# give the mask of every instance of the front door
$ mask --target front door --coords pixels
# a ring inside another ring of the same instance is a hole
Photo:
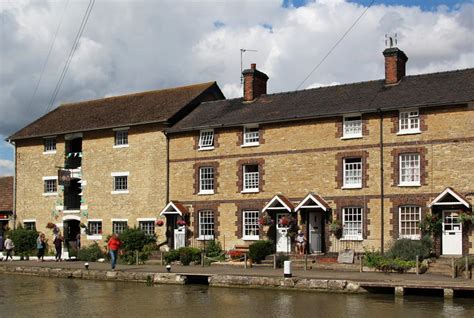
[[[174,229],[174,249],[178,249],[182,247],[185,247],[185,239],[186,227],[184,226],[179,226],[178,228]]]
[[[442,234],[442,255],[462,255],[462,225],[459,216],[459,211],[443,211],[443,221],[442,225],[443,229]]]
[[[276,216],[277,216],[276,231],[276,252],[286,253],[290,252],[290,239],[287,235],[289,226],[286,221],[282,222],[282,218],[284,220],[289,220],[289,214],[287,213],[277,213]]]
[[[322,253],[322,213],[318,212],[310,212],[309,215],[309,251],[311,254],[318,253]]]

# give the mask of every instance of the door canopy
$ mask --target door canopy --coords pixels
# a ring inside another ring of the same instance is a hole
[[[281,211],[281,212],[285,211],[290,212],[294,211],[294,206],[287,198],[282,195],[278,194],[273,197],[267,205],[263,208],[263,212],[267,211]]]
[[[320,208],[324,211],[329,211],[330,207],[324,199],[318,195],[313,193],[309,193],[301,202],[296,208],[295,211],[298,211],[303,208]]]
[[[433,200],[428,206],[429,207],[447,205],[462,205],[466,207],[466,208],[470,208],[471,206],[470,204],[465,197],[451,188],[448,187]]]
[[[175,201],[170,201],[166,206],[160,213],[160,216],[167,215],[178,215],[183,216],[183,215],[188,213],[187,209],[180,203]]]

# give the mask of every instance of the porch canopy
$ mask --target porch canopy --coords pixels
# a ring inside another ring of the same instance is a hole
[[[262,212],[271,211],[285,211],[290,212],[294,211],[294,206],[285,196],[278,194],[277,193],[263,209]]]
[[[160,216],[167,215],[177,215],[182,216],[189,213],[188,212],[187,209],[181,203],[174,201],[170,201],[166,206],[160,213]]]
[[[449,187],[448,187],[433,200],[428,206],[429,207],[447,205],[461,205],[467,207],[465,208],[470,208],[471,206],[467,199],[464,196],[457,192],[453,189]]]
[[[322,197],[317,194],[311,193],[309,193],[298,205],[295,209],[296,212],[303,208],[320,208],[324,211],[326,211],[330,210],[330,206],[328,204]]]

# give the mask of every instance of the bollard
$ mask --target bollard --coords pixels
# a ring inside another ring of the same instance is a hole
[[[273,269],[276,269],[277,267],[277,263],[276,254],[274,254],[273,257]]]
[[[134,251],[136,252],[136,265],[139,265],[139,254],[138,250]]]
[[[307,254],[304,254],[304,269],[306,272],[307,268]]]
[[[416,255],[416,275],[419,275],[419,257],[420,256]]]
[[[247,255],[248,254],[244,253],[244,268],[247,269]]]
[[[205,253],[203,252],[201,252],[201,266],[204,267],[204,261]]]
[[[469,261],[468,256],[465,256],[465,278],[468,279],[469,279]]]
[[[363,271],[363,257],[365,256],[361,255],[360,258],[360,273],[364,272]]]
[[[456,270],[455,265],[454,258],[451,258],[451,262],[452,278],[456,278]]]
[[[164,265],[163,260],[163,253],[161,250],[160,256],[161,254],[160,259],[160,263],[162,267]]]
[[[291,265],[291,261],[284,261],[284,276],[285,278],[289,278],[292,277]]]

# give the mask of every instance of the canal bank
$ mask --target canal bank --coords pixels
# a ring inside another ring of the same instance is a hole
[[[0,263],[0,274],[11,274],[107,281],[116,281],[137,282],[151,284],[172,284],[176,285],[195,284],[202,284],[219,287],[260,288],[271,289],[328,292],[349,293],[361,293],[374,292],[391,293],[400,296],[406,293],[430,293],[450,298],[459,295],[474,295],[474,281],[458,278],[454,279],[438,275],[422,275],[386,273],[361,273],[325,270],[315,270],[309,271],[297,270],[293,271],[293,277],[287,278],[283,277],[283,271],[266,268],[258,268],[246,269],[230,267],[173,266],[169,273],[164,266],[152,265],[122,265],[115,271],[109,271],[109,264],[99,263],[90,263],[87,270],[82,262],[64,262],[60,263],[50,262],[39,263],[34,261]]]

